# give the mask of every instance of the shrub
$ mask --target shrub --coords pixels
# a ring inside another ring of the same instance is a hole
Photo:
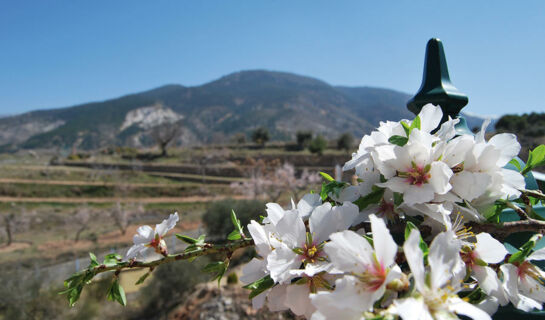
[[[303,150],[307,148],[311,142],[312,138],[312,132],[308,131],[297,131],[296,136],[297,145],[299,149],[299,150]]]
[[[342,150],[348,151],[352,149],[353,142],[354,138],[353,138],[352,134],[348,133],[344,133],[338,138],[337,143],[337,149]]]
[[[270,135],[268,129],[263,127],[258,127],[252,134],[252,138],[253,142],[262,146],[264,146],[266,142],[270,139]]]
[[[327,146],[327,141],[323,136],[319,135],[317,137],[312,140],[309,146],[309,150],[310,152],[318,154],[318,155],[322,155]]]
[[[220,237],[225,240],[227,236],[234,228],[232,224],[230,215],[232,210],[234,210],[238,218],[245,227],[252,219],[257,220],[260,215],[264,215],[265,211],[265,206],[264,202],[257,200],[241,200],[227,199],[212,203],[203,216],[203,222],[206,227],[206,232],[209,237]]]

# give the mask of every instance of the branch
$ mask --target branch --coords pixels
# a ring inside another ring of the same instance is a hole
[[[530,190],[525,189],[521,190],[518,190],[524,195],[536,198],[536,199],[545,200],[545,194],[543,193],[539,190]]]
[[[501,224],[470,222],[467,225],[471,227],[471,231],[475,233],[484,232],[490,233],[496,238],[501,241],[502,241],[508,236],[513,233],[522,232],[533,232],[543,234],[545,235],[545,222],[529,218],[530,219],[525,220],[506,222]]]
[[[232,253],[236,250],[242,248],[254,245],[253,239],[248,238],[243,240],[235,241],[222,245],[204,244],[201,248],[186,252],[166,256],[161,259],[147,262],[135,261],[133,260],[119,263],[112,266],[107,266],[103,264],[94,267],[80,272],[81,273],[91,272],[95,275],[110,271],[115,271],[117,273],[125,269],[144,268],[152,268],[162,264],[180,260],[185,260],[196,257],[218,253]]]
[[[527,213],[526,211],[514,204],[506,200],[505,205],[508,207],[514,210],[519,216],[521,220],[529,220],[530,218]]]

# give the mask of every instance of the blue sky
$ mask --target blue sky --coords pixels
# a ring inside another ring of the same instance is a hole
[[[413,94],[420,86],[426,41],[432,36],[443,40],[453,83],[471,99],[465,110],[482,115],[545,111],[545,1],[496,1],[492,2],[468,1],[445,2],[431,1],[399,1],[395,2],[365,1],[134,1],[16,1],[0,0],[0,114],[13,114],[38,109],[62,107],[92,101],[102,100],[167,84],[199,85],[235,71],[251,69],[266,69],[292,72],[318,78],[335,85],[385,87]]]

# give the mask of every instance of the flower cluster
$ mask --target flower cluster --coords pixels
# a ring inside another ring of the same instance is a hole
[[[545,249],[530,252],[538,239],[532,239],[526,246],[531,249],[510,255],[503,244],[487,233],[474,234],[465,224],[469,222],[484,222],[497,202],[518,198],[525,185],[524,178],[518,171],[503,168],[519,153],[520,146],[513,134],[499,134],[485,141],[486,121],[477,135],[456,135],[455,126],[459,119],[449,119],[439,127],[443,114],[439,107],[427,104],[415,119],[381,123],[379,128],[363,138],[358,150],[344,167],[345,171],[355,169],[358,184],[350,185],[332,180],[323,187],[321,194],[307,194],[287,211],[275,203],[267,204],[267,215],[261,223],[252,221],[248,229],[254,241],[258,256],[245,266],[241,280],[256,292],[252,296],[254,307],[259,308],[266,304],[273,311],[286,309],[310,319],[360,319],[365,318],[452,319],[462,315],[475,319],[489,319],[499,306],[512,305],[524,311],[540,309],[545,301],[545,273],[531,261],[545,260]],[[405,239],[394,240],[392,230],[405,233]],[[426,234],[422,236],[420,230],[426,229]]]

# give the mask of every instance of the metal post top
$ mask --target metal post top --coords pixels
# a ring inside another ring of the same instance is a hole
[[[444,121],[449,117],[456,118],[461,110],[468,102],[468,97],[457,89],[451,82],[449,75],[445,54],[441,40],[432,37],[427,43],[422,84],[416,95],[409,100],[407,104],[408,109],[415,114],[418,114],[423,106],[429,103],[436,105],[440,105],[444,115]]]

